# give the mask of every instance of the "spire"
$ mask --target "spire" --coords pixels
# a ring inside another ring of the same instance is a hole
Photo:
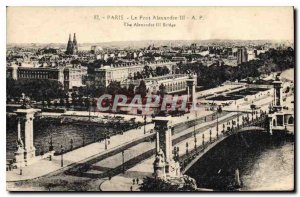
[[[77,54],[78,49],[76,37],[76,35],[74,32],[73,41],[73,54]]]
[[[69,40],[67,45],[66,54],[73,54],[73,42],[71,40],[71,34],[69,34]]]

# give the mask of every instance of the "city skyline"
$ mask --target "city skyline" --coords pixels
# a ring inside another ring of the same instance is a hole
[[[157,7],[154,11],[151,7],[147,8],[143,7],[128,7],[124,12],[124,9],[108,7],[103,8],[97,7],[93,8],[89,7],[82,8],[66,7],[45,7],[41,9],[38,7],[7,7],[7,14],[9,19],[7,22],[7,44],[22,43],[65,43],[68,38],[68,34],[74,32],[81,37],[77,37],[80,43],[93,43],[135,41],[162,40],[197,40],[201,41],[206,40],[260,40],[289,41],[293,42],[294,36],[293,7],[255,7],[247,8],[239,7],[239,9],[227,7],[209,7],[181,8],[177,7],[170,9]],[[164,16],[168,17],[185,16],[190,19],[185,21],[175,20],[160,21],[163,23],[175,24],[175,27],[127,27],[124,23],[128,22],[145,24],[158,22],[145,18],[153,16]],[[123,16],[123,20],[107,19],[108,16],[116,16]],[[96,15],[106,18],[99,20],[94,19]],[[191,28],[197,27],[200,31],[191,30]],[[36,30],[34,34],[29,33],[32,29]],[[237,11],[242,17],[236,17]],[[132,20],[136,16],[139,20]],[[197,20],[190,20],[194,16]],[[54,30],[59,28],[59,32]],[[229,24],[225,21],[231,21]]]

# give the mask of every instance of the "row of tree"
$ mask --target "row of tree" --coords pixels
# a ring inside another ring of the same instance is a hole
[[[269,49],[266,53],[259,54],[258,59],[252,60],[241,64],[235,67],[230,66],[226,65],[214,65],[207,67],[200,63],[180,64],[177,72],[184,73],[191,73],[189,72],[197,73],[198,79],[198,85],[203,86],[206,88],[210,88],[218,86],[228,80],[232,81],[239,80],[249,77],[258,77],[263,74],[270,74],[271,72],[275,72],[282,71],[289,68],[293,68],[295,63],[294,56],[294,51],[292,48],[288,48],[284,50]]]
[[[23,79],[16,80],[9,78],[7,78],[6,83],[6,91],[6,95],[8,99],[20,98],[23,92],[26,96],[27,96],[36,101],[44,101],[63,97],[66,93],[63,89],[62,83],[52,80]]]

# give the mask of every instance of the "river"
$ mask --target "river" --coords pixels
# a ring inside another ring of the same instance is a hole
[[[48,152],[49,148],[50,136],[52,136],[52,140],[55,152],[60,154],[61,148],[62,144],[65,151],[71,150],[71,139],[72,143],[73,149],[93,142],[96,140],[103,140],[107,127],[103,124],[94,125],[76,124],[60,124],[58,120],[53,121],[46,119],[35,119],[33,124],[34,130],[33,134],[34,136],[34,145],[36,149],[36,154],[39,155],[43,152]],[[13,159],[16,148],[17,132],[17,122],[15,116],[9,117],[7,116],[6,142],[6,159]],[[122,130],[110,127],[109,132],[113,135]],[[132,126],[124,126],[123,124],[122,129],[123,131],[129,130]],[[135,123],[134,127],[137,125]],[[21,137],[24,138],[24,136]]]
[[[292,136],[269,136],[265,133],[252,132],[248,132],[231,136],[212,149],[198,161],[187,171],[187,175],[191,176],[196,180],[198,187],[208,188],[225,191],[232,190],[235,183],[235,170],[239,168],[240,177],[242,184],[241,190],[244,191],[264,191],[287,190],[293,190],[294,178],[294,141]]]

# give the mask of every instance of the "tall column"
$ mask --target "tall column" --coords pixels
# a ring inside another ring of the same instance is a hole
[[[186,84],[187,82],[187,90],[188,98],[189,100],[187,101],[191,102],[193,107],[195,107],[196,103],[196,81],[195,76],[190,76],[188,80],[187,78]]]
[[[153,119],[153,120],[155,124],[155,129],[157,134],[156,143],[157,148],[156,159],[154,163],[154,171],[155,177],[157,177],[159,173],[161,175],[165,174],[166,177],[178,177],[180,174],[180,168],[179,163],[174,161],[173,159],[172,152],[173,148],[172,147],[172,124],[171,117],[169,116],[167,117],[157,117]],[[160,172],[164,170],[164,173]]]
[[[33,126],[34,114],[39,110],[31,108],[27,109],[18,109],[16,112],[18,116],[20,119],[25,120],[21,123],[23,124],[24,132],[24,138],[25,136],[24,143],[24,152],[26,165],[30,164],[33,162],[36,155],[35,156],[35,151],[33,135]],[[18,138],[19,136],[19,132],[21,136],[21,132],[18,131]],[[21,128],[21,125],[18,125],[18,128]]]
[[[158,154],[160,150],[159,141],[159,132],[156,132],[156,154]]]
[[[283,102],[282,87],[282,83],[279,77],[280,76],[277,76],[275,81],[273,82],[274,92],[274,107],[277,111],[281,111]]]
[[[23,139],[21,137],[21,121],[18,117],[17,119],[18,123],[17,124],[18,138],[18,140],[19,140]]]
[[[17,148],[17,151],[14,152],[15,163],[14,165],[18,168],[24,167],[25,165],[24,154],[25,150],[24,152],[24,146],[22,141],[21,132],[21,119],[19,118],[17,118],[18,122],[17,125],[18,123],[17,127],[18,131]]]

